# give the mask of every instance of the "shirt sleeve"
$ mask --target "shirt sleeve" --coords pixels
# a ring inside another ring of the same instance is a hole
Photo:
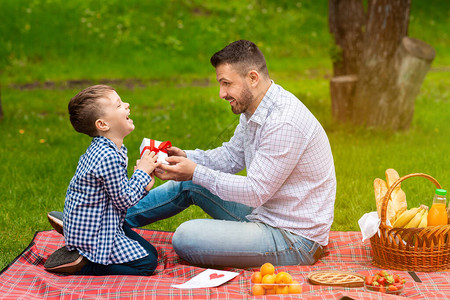
[[[187,157],[198,164],[217,171],[234,174],[242,171],[245,167],[245,159],[243,145],[243,138],[242,127],[240,123],[236,128],[234,135],[229,142],[222,143],[222,146],[211,150],[203,150],[199,149],[193,150],[186,150]]]
[[[98,169],[99,176],[103,181],[106,192],[115,207],[120,210],[124,210],[136,204],[143,196],[145,192],[145,188],[151,180],[151,177],[142,170],[136,170],[129,180],[127,174],[126,163],[120,160],[119,156],[109,155],[103,159]]]
[[[285,181],[297,164],[307,145],[306,140],[302,135],[299,129],[291,124],[282,122],[271,124],[267,124],[260,137],[260,143],[253,159],[247,171],[247,176],[242,176],[225,173],[219,170],[215,170],[203,165],[197,165],[193,177],[193,182],[206,188],[216,195],[225,200],[238,202],[253,207],[257,207],[269,200]]]

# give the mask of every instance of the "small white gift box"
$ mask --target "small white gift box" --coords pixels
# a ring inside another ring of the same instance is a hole
[[[141,144],[140,149],[140,158],[147,151],[154,151],[158,156],[158,162],[160,162],[164,164],[168,164],[168,162],[164,159],[169,156],[168,155],[166,149],[172,146],[170,141],[161,142],[156,140],[145,138],[144,138]]]

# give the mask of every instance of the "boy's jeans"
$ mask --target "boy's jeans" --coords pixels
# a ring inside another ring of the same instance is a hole
[[[310,240],[281,229],[274,228],[263,223],[251,222],[244,217],[251,213],[253,208],[235,202],[225,201],[214,195],[204,188],[189,181],[181,182],[170,181],[150,191],[148,195],[134,206],[128,209],[126,220],[131,227],[140,227],[162,219],[168,218],[182,211],[193,204],[197,205],[214,219],[197,219],[188,221],[180,225],[174,233],[172,241],[174,249],[179,256],[196,265],[206,266],[257,267],[266,262],[270,262],[275,265],[312,265],[324,252],[319,244]]]
[[[76,274],[78,275],[91,275],[95,276],[116,275],[126,275],[149,276],[153,274],[157,266],[157,259],[158,253],[154,246],[137,233],[131,229],[128,225],[124,224],[123,228],[125,235],[131,239],[138,241],[141,246],[147,251],[148,255],[140,259],[120,264],[115,264],[105,265],[94,263],[90,261]]]

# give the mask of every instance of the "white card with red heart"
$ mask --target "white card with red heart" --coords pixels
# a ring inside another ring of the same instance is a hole
[[[195,276],[189,280],[182,284],[175,284],[171,286],[173,287],[183,289],[206,288],[215,287],[220,285],[236,277],[240,273],[236,272],[224,271],[222,270],[208,269],[203,272]]]

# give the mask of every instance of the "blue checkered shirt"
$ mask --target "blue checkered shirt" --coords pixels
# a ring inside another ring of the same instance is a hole
[[[83,256],[93,262],[106,265],[123,263],[139,259],[148,255],[146,251],[138,242],[127,237],[122,228],[128,207],[135,205],[146,193],[145,188],[151,180],[150,176],[141,170],[136,170],[129,180],[127,176],[127,149],[123,144],[120,151],[113,142],[105,137],[97,136],[92,141],[85,154],[80,157],[76,172],[69,185],[66,195],[63,221],[66,246],[69,250],[77,249]]]

